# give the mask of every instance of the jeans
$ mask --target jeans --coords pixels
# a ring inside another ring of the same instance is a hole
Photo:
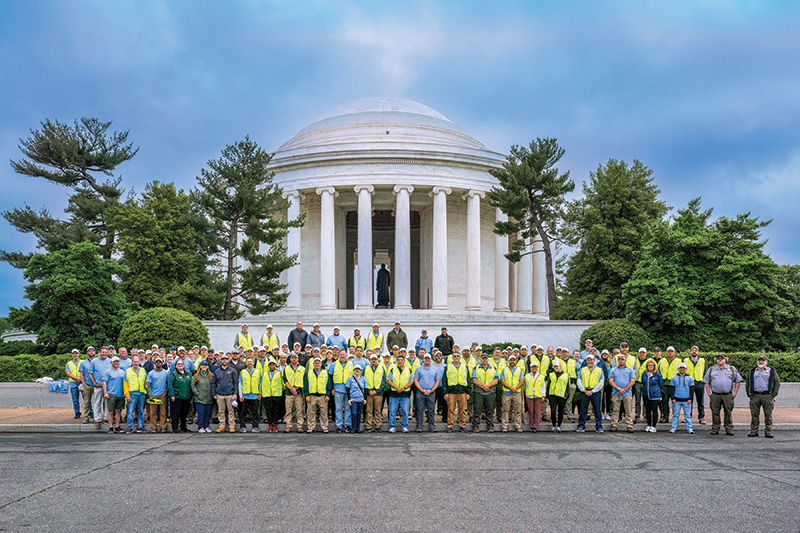
[[[429,428],[433,428],[435,426],[434,419],[434,406],[436,398],[436,391],[433,393],[426,396],[422,392],[418,391],[415,393],[416,397],[415,413],[416,417],[416,427],[420,430],[423,426],[423,422],[426,417]]]
[[[74,413],[76,418],[79,418],[81,414],[80,395],[80,391],[77,383],[71,382],[69,388],[72,400]]]
[[[209,427],[210,417],[212,409],[212,404],[203,404],[196,401],[195,406],[197,413],[197,421],[198,429],[206,429]]]
[[[334,398],[336,419],[336,427],[339,429],[343,429],[343,427],[351,427],[351,412],[347,405],[347,394],[344,392],[340,392],[336,391],[334,394]]]
[[[390,428],[396,428],[396,415],[399,407],[401,414],[401,428],[408,428],[410,397],[401,397],[389,396],[389,422]]]
[[[363,401],[355,401],[355,399],[349,407],[349,410],[351,414],[352,426],[353,433],[360,432],[360,426],[361,418],[363,411],[364,405]]]
[[[693,406],[696,406],[698,414],[698,420],[705,420],[705,384],[701,382],[695,384],[693,388],[694,398]]]
[[[588,406],[590,402],[592,405],[595,417],[595,424],[596,430],[602,429],[601,398],[601,393],[600,391],[588,396],[582,393],[579,409],[579,414],[578,429],[584,429],[588,418]]]
[[[144,419],[143,412],[145,401],[145,395],[142,393],[131,392],[130,395],[131,400],[128,404],[127,409],[127,427],[130,431],[133,426],[133,418],[135,413],[137,425],[137,429],[143,429]]]
[[[688,431],[692,431],[691,404],[683,401],[675,401],[673,405],[672,426],[672,430],[677,429],[679,417],[682,409],[684,415],[686,430]]]

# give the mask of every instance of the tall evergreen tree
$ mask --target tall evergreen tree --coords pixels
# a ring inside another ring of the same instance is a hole
[[[72,242],[89,241],[98,244],[102,257],[108,260],[112,254],[116,233],[108,224],[109,210],[118,204],[123,192],[120,186],[120,179],[112,176],[118,165],[133,158],[138,151],[127,141],[128,131],[108,133],[112,122],[102,122],[95,118],[83,118],[70,125],[56,121],[44,120],[40,130],[32,130],[29,138],[20,140],[19,146],[24,158],[10,163],[17,173],[27,176],[37,177],[68,187],[73,191],[66,211],[70,216],[66,221],[53,217],[47,209],[35,210],[28,206],[4,212],[3,216],[18,230],[36,236],[38,248],[49,252],[65,248]],[[19,268],[24,268],[31,254],[1,251],[0,258]]]
[[[198,181],[200,187],[192,193],[194,198],[215,223],[222,262],[225,294],[222,315],[223,319],[237,318],[245,311],[240,308],[239,301],[252,315],[275,310],[284,305],[288,294],[283,292],[287,285],[279,283],[280,272],[298,263],[296,256],[287,256],[283,242],[289,228],[302,226],[304,219],[286,220],[285,213],[289,204],[282,196],[282,189],[272,182],[274,174],[266,169],[272,156],[247,137],[245,139],[225,148],[220,158],[208,162],[208,169],[202,169]],[[250,266],[242,266],[237,258],[243,258]],[[270,249],[266,254],[259,253],[264,245]]]
[[[566,239],[579,250],[567,260],[564,291],[559,306],[558,318],[579,320],[594,319],[607,319],[625,316],[625,303],[622,298],[622,287],[630,278],[640,258],[643,237],[649,225],[663,217],[668,211],[666,204],[658,198],[660,191],[652,180],[652,171],[636,159],[631,166],[622,161],[610,159],[605,166],[600,165],[583,188],[583,197],[569,203],[566,216]]]
[[[548,306],[550,317],[554,316],[556,305],[556,296],[553,251],[556,242],[560,240],[565,195],[574,189],[574,182],[569,179],[569,171],[560,174],[556,165],[564,154],[564,149],[559,146],[555,138],[537,138],[526,147],[513,145],[502,169],[490,170],[491,174],[499,180],[499,187],[493,187],[488,196],[490,204],[501,209],[508,217],[508,222],[495,222],[495,233],[499,235],[516,235],[516,239],[511,243],[510,251],[506,256],[511,262],[519,262],[522,256],[534,253],[532,244],[537,237],[541,239],[545,256]]]

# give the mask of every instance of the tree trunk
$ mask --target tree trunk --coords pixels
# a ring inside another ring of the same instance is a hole
[[[223,320],[229,320],[232,318],[233,296],[235,269],[235,250],[237,246],[238,236],[237,225],[236,221],[231,221],[229,228],[228,242],[227,247],[227,266],[226,279],[227,285],[223,313]]]
[[[552,320],[554,316],[556,301],[555,278],[552,258],[551,241],[544,225],[538,217],[534,217],[533,222],[536,231],[541,239],[545,256],[546,266],[547,297],[548,307],[548,317]]]

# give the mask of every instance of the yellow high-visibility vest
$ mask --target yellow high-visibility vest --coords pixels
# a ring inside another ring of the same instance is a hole
[[[550,381],[548,393],[550,396],[565,397],[569,386],[569,376],[563,371],[560,376],[557,376],[555,372],[549,374]]]
[[[413,361],[407,360],[407,362],[405,366],[410,370],[412,374],[414,374],[418,368],[422,365],[422,363],[420,359],[415,357]]]
[[[353,368],[352,362],[348,361],[346,364],[342,365],[340,361],[336,361],[334,365],[334,384],[345,384],[348,378],[352,376],[352,372]]]
[[[534,379],[534,374],[529,372],[524,376],[525,392],[526,397],[535,398],[543,398],[544,396],[545,376],[541,373],[537,372]]]
[[[513,370],[510,366],[505,369],[505,381],[513,387],[517,387],[519,383],[522,379],[523,371],[521,366],[517,365]],[[503,391],[510,392],[510,389],[503,385]]]
[[[603,376],[603,370],[598,366],[596,366],[590,371],[588,366],[586,366],[581,369],[580,374],[580,378],[585,390],[592,390],[599,384],[600,380]]]
[[[296,369],[293,369],[291,365],[288,365],[284,371],[285,381],[288,382],[291,387],[302,388],[303,384],[303,379],[305,371],[305,367],[298,365]]]
[[[146,393],[146,372],[143,367],[140,366],[137,372],[134,373],[133,368],[129,367],[126,371],[126,378],[130,392],[135,392]]]
[[[242,347],[246,350],[253,346],[253,340],[252,336],[249,332],[246,334],[239,332],[237,336],[238,342],[238,346]]]
[[[387,374],[390,372],[393,367],[394,367],[395,363],[393,361],[387,364],[385,362],[381,362],[380,366],[382,366],[382,367]]]
[[[472,356],[464,361],[468,367],[470,376],[478,364],[478,361],[476,357]]]
[[[276,369],[271,376],[269,370],[262,374],[261,375],[261,393],[263,397],[278,397],[282,395],[283,386],[282,385],[281,373]]]
[[[645,371],[648,363],[650,361],[656,362],[651,358],[647,358],[643,361],[639,360],[637,356],[636,360],[639,364],[639,367],[636,372],[636,382],[642,383],[642,375]],[[658,365],[656,363],[656,370],[658,369]]]
[[[531,364],[535,361],[537,365],[538,372],[545,376],[550,366],[550,358],[544,353],[541,358],[533,354],[528,357],[529,363],[529,368],[531,368]]]
[[[705,358],[699,357],[696,363],[691,360],[691,358],[688,358],[684,361],[687,365],[687,374],[691,376],[695,383],[702,383],[705,372]]]
[[[681,361],[677,356],[671,362],[666,358],[662,358],[659,362],[658,369],[662,376],[665,384],[668,384],[672,377],[677,374],[677,369],[678,365]]]
[[[368,365],[365,371],[367,384],[367,388],[370,389],[376,390],[380,388],[384,373],[384,366],[379,365],[373,370],[372,365]]]
[[[392,369],[392,381],[396,387],[398,387],[402,389],[406,387],[412,378],[412,373],[408,367],[404,367],[402,371],[395,365]]]
[[[279,347],[279,342],[278,337],[276,332],[271,335],[264,333],[261,339],[261,345],[265,346],[271,352],[274,347]]]
[[[367,349],[371,350],[378,353],[383,345],[383,341],[384,337],[382,333],[378,333],[376,336],[374,332],[371,332],[368,336]]]
[[[367,348],[366,347],[366,341],[363,337],[359,337],[357,340],[355,337],[351,337],[348,343],[349,347],[351,347],[356,348],[360,346],[363,349]]]
[[[497,373],[494,367],[490,365],[487,369],[482,366],[476,367],[475,372],[478,382],[484,385],[487,385],[493,381],[497,377]]]
[[[452,364],[448,365],[447,370],[447,386],[468,386],[467,375],[467,365],[462,363],[457,367]]]
[[[636,366],[637,357],[636,357],[632,355],[628,355],[626,358],[626,366],[631,367],[629,368],[634,369],[636,368],[635,364]]]
[[[506,359],[501,358],[496,361],[493,357],[489,357],[489,362],[490,366],[494,369],[498,377],[504,369],[508,368],[508,364]]]
[[[308,392],[312,394],[318,394],[325,395],[327,392],[327,387],[329,376],[328,372],[323,369],[320,370],[318,375],[312,368],[308,375],[310,389]]]
[[[240,374],[240,380],[242,384],[242,394],[259,394],[261,386],[261,378],[259,370],[254,367],[251,375],[248,369],[244,369]]]
[[[263,361],[257,357],[254,362],[254,365],[259,371],[262,376],[268,371],[268,365],[271,357],[266,357]]]
[[[67,361],[67,365],[71,374],[75,376],[79,376],[80,375],[79,368],[81,362],[80,359],[77,363],[72,360]],[[74,382],[73,378],[68,378],[69,382]]]

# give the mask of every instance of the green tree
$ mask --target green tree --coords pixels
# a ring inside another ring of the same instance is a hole
[[[556,165],[564,154],[564,149],[559,146],[555,138],[537,138],[526,147],[513,145],[502,169],[493,169],[489,171],[499,182],[499,187],[493,187],[487,196],[491,205],[498,208],[509,217],[507,222],[495,222],[495,234],[516,236],[506,257],[510,262],[519,262],[522,256],[535,253],[532,244],[537,237],[541,239],[545,256],[548,306],[550,317],[554,316],[556,305],[556,297],[553,249],[555,243],[560,241],[565,195],[574,189],[574,182],[570,180],[568,171],[560,174]]]
[[[222,319],[234,319],[243,314],[237,302],[242,300],[245,308],[254,314],[277,310],[283,306],[288,296],[284,291],[287,285],[279,283],[280,272],[298,263],[297,256],[286,256],[286,249],[282,242],[290,227],[300,227],[305,219],[286,220],[284,214],[288,206],[280,187],[273,183],[274,174],[266,170],[272,156],[247,137],[242,141],[227,146],[219,159],[208,161],[208,169],[202,169],[198,181],[200,187],[192,194],[201,207],[214,221],[223,264],[224,296]],[[250,264],[243,268],[236,259],[240,257]],[[266,254],[257,253],[263,245],[269,248]]]
[[[220,316],[224,297],[216,272],[211,269],[216,248],[216,236],[212,223],[205,218],[191,198],[172,183],[163,184],[156,181],[147,185],[139,200],[130,200],[113,210],[109,226],[118,232],[116,250],[122,253],[121,263],[127,268],[122,277],[122,289],[129,301],[136,301],[143,307],[173,307],[187,311],[201,318],[216,318]]]
[[[773,310],[776,327],[774,345],[784,347],[789,351],[800,351],[800,265],[779,265],[777,289],[779,295],[787,303],[776,306]]]
[[[655,338],[665,339],[676,346],[700,345],[704,350],[755,351],[766,349],[784,349],[782,334],[790,328],[787,319],[776,314],[776,310],[787,309],[790,303],[778,293],[781,270],[763,251],[764,243],[760,241],[760,229],[770,224],[744,214],[732,219],[721,217],[713,223],[709,221],[712,210],[700,211],[700,199],[694,199],[685,210],[680,210],[672,223],[660,221],[653,225],[643,247],[641,260],[623,291],[629,318],[639,324]]]
[[[119,186],[121,179],[112,177],[118,165],[134,157],[138,150],[127,142],[128,132],[107,132],[112,122],[102,122],[95,118],[82,118],[72,126],[58,121],[44,120],[40,130],[32,130],[29,138],[20,140],[19,146],[24,158],[10,163],[17,173],[27,176],[43,178],[48,181],[73,189],[66,211],[70,216],[67,221],[54,218],[45,207],[37,211],[28,206],[4,212],[3,216],[20,232],[33,234],[37,239],[37,247],[48,252],[63,249],[73,242],[89,241],[98,244],[103,258],[111,258],[116,233],[108,224],[109,208],[118,204],[123,191]],[[0,258],[19,268],[24,268],[31,254],[2,251]]]
[[[131,316],[125,321],[119,336],[118,342],[120,346],[140,347],[144,348],[156,344],[160,346],[184,345],[189,347],[195,344],[202,345],[210,345],[208,330],[197,317],[187,312],[178,309],[162,307],[156,307],[142,310]]]
[[[640,347],[644,347],[650,350],[654,347],[653,340],[645,330],[631,321],[626,319],[612,319],[597,323],[585,330],[581,335],[579,348],[582,350],[586,340],[591,338],[594,347],[601,351],[605,349],[611,352],[623,342],[628,342],[632,353],[634,353]]]
[[[49,352],[65,353],[76,347],[89,344],[100,345],[116,340],[124,319],[130,311],[124,295],[114,277],[124,274],[124,268],[115,261],[101,258],[96,244],[84,242],[70,244],[67,248],[47,254],[32,254],[24,273],[25,278],[32,283],[25,287],[25,297],[34,303],[29,307],[11,309],[10,318],[14,327],[37,333],[37,344]]]
[[[590,181],[583,186],[583,197],[569,203],[566,216],[567,241],[579,250],[567,260],[564,291],[559,306],[558,318],[580,320],[625,317],[625,303],[622,298],[622,287],[630,278],[640,258],[643,237],[648,226],[654,221],[661,220],[668,210],[666,204],[658,198],[660,191],[653,182],[652,171],[636,159],[630,167],[623,161],[610,159],[605,166],[600,165],[596,172],[590,173]]]

